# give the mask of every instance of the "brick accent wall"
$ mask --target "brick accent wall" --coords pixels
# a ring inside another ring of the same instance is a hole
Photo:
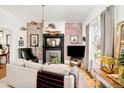
[[[28,28],[27,34],[27,38],[28,36],[27,41],[27,46],[32,48],[34,54],[35,56],[35,47],[31,47],[30,44],[31,42],[30,41],[31,39],[30,38],[31,34],[38,34],[39,38],[39,41],[38,39],[39,43],[38,47],[36,47],[36,57],[37,55],[38,59],[42,59],[42,33],[41,29],[36,29],[41,27],[41,24],[39,23],[36,24],[38,25],[32,25],[31,23],[27,23],[27,30]]]
[[[65,55],[65,59],[68,60],[69,58],[67,55],[67,46],[70,45],[82,45],[82,23],[65,23],[65,46],[64,44],[65,48],[65,51],[64,49]],[[73,35],[77,35],[78,37],[78,43],[76,44],[72,44],[70,41],[70,37]]]

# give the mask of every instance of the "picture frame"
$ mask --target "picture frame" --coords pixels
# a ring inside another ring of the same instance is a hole
[[[10,34],[6,34],[6,46],[10,46]]]
[[[39,46],[39,35],[37,34],[31,34],[30,37],[30,46],[33,47]]]
[[[70,35],[70,40],[71,44],[78,44],[78,35],[72,35],[71,37]]]
[[[20,37],[19,44],[19,46],[24,46],[24,41],[22,37]]]
[[[60,38],[47,38],[46,42],[47,40],[47,46],[54,46],[52,47],[56,46],[59,46],[61,42]]]

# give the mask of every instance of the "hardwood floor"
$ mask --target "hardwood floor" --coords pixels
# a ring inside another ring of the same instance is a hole
[[[88,86],[88,88],[93,88],[94,86],[94,78],[91,78],[89,75],[83,68],[79,67],[79,72],[82,76],[82,78],[83,76]],[[96,87],[99,88],[100,87],[100,83],[97,79],[96,81]],[[83,80],[78,80],[81,81],[79,83],[79,87],[83,88],[82,87],[83,83],[82,85],[83,82],[81,82]],[[69,65],[69,68],[73,67]],[[80,76],[80,78],[81,78],[81,77]],[[80,83],[81,83],[81,84],[80,85]]]
[[[0,79],[4,78],[6,75],[6,65],[4,64],[2,64],[0,70]]]
[[[89,87],[89,88],[93,88],[94,86],[94,79],[90,77],[88,73],[82,68],[80,68],[80,72],[85,78]],[[96,87],[99,87],[100,86],[100,82],[98,81],[96,81]]]

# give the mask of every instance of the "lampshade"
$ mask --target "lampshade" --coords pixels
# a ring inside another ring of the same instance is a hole
[[[111,57],[106,56],[102,56],[100,60],[102,62],[109,64],[115,64],[115,59]]]

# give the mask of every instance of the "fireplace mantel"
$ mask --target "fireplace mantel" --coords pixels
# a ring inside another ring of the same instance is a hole
[[[47,53],[55,53],[53,54],[57,53],[61,53],[57,55],[59,56],[58,57],[60,61],[60,63],[64,63],[64,34],[53,35],[47,34],[43,34],[43,63],[46,63],[48,60],[48,56],[51,55]]]

